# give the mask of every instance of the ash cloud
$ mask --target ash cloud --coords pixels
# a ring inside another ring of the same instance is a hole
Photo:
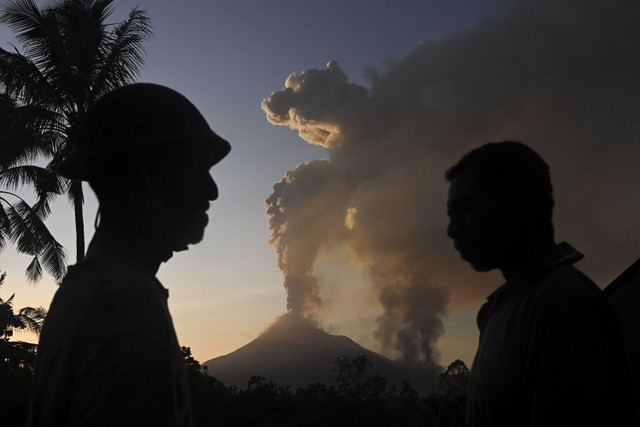
[[[579,266],[603,286],[640,255],[640,193],[640,179],[636,165],[640,156],[640,55],[639,1],[566,0],[562,1],[522,1],[507,3],[503,13],[465,34],[450,36],[438,42],[420,44],[401,60],[387,60],[382,67],[365,70],[370,88],[352,84],[336,62],[331,60],[326,69],[305,71],[288,77],[284,89],[262,101],[269,122],[296,130],[304,141],[328,148],[331,160],[306,163],[287,173],[267,200],[271,236],[285,280],[289,308],[308,317],[321,316],[322,303],[312,266],[319,254],[339,244],[349,248],[352,260],[368,272],[372,287],[379,295],[381,311],[375,336],[386,354],[435,368],[438,364],[437,341],[443,330],[442,318],[449,302],[457,305],[478,304],[500,283],[497,275],[478,275],[459,259],[446,235],[446,185],[443,172],[468,150],[489,141],[516,139],[533,146],[550,164],[557,202],[555,221],[558,240],[569,240],[588,256]]]

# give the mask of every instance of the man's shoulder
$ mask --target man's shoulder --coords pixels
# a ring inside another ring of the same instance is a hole
[[[98,258],[86,259],[75,265],[69,267],[69,271],[63,280],[63,283],[73,280],[81,279],[87,277],[100,278],[115,277],[123,275],[152,279],[153,277],[143,269],[140,265],[133,261],[126,258],[114,256],[107,256]]]
[[[69,339],[80,336],[91,337],[99,330],[108,335],[114,331],[128,331],[133,324],[147,335],[152,334],[160,324],[165,324],[168,315],[165,290],[155,278],[134,263],[119,259],[95,259],[81,262],[70,268],[54,297],[45,324],[47,332],[55,331],[58,336],[62,334]]]
[[[102,257],[83,261],[69,268],[69,272],[61,282],[60,289],[75,293],[116,292],[135,292],[152,290],[161,286],[157,279],[136,263],[125,258],[115,257]]]
[[[601,295],[601,290],[587,275],[571,264],[560,264],[549,270],[547,274],[541,278],[538,284],[539,291],[545,293],[567,294],[570,295],[574,294]]]
[[[87,314],[87,310],[107,310],[111,312],[121,312],[133,307],[149,308],[162,305],[162,300],[166,298],[166,291],[156,279],[135,263],[125,259],[107,257],[83,261],[70,268],[54,297],[50,311],[74,312]],[[158,304],[149,304],[155,300]]]
[[[565,264],[554,267],[537,285],[534,293],[546,312],[562,317],[579,316],[611,317],[611,309],[607,299],[599,287],[586,275],[572,265]]]

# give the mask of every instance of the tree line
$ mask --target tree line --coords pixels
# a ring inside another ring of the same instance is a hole
[[[454,361],[439,375],[439,389],[425,397],[420,397],[407,380],[399,387],[389,387],[385,378],[370,374],[371,364],[366,355],[352,357],[342,356],[335,361],[335,384],[314,383],[296,390],[280,386],[259,375],[248,378],[246,388],[227,386],[207,373],[206,369],[192,355],[189,347],[181,347],[190,383],[195,427],[216,426],[338,426],[346,425],[389,426],[464,426],[466,389],[470,371],[461,360]],[[46,313],[44,308],[24,307],[14,312],[13,295],[5,300],[0,297],[0,426],[19,427],[26,425],[33,383],[37,344],[10,340],[16,331],[31,331],[39,335]],[[0,277],[0,287],[5,277],[4,272]]]
[[[466,390],[470,372],[463,361],[455,360],[439,375],[439,389],[422,398],[407,380],[399,387],[389,387],[385,378],[378,375],[370,375],[371,364],[366,355],[352,357],[342,356],[335,361],[336,384],[315,383],[296,390],[280,386],[261,376],[253,376],[248,379],[247,387],[240,389],[234,386],[226,386],[220,381],[209,375],[192,356],[189,348],[182,346],[191,386],[194,417],[194,426],[351,426],[355,425],[378,426],[394,426],[463,427],[465,420]]]

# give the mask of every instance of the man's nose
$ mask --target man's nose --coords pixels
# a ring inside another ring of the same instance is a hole
[[[205,181],[203,185],[204,190],[208,200],[213,201],[217,199],[219,195],[218,188],[214,180],[211,176],[212,175],[207,175],[207,179]]]

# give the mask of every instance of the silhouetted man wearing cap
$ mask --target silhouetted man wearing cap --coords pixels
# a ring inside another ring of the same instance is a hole
[[[573,266],[583,256],[565,242],[555,245],[552,212],[554,203],[548,166],[540,156],[524,144],[514,142],[488,143],[468,153],[445,174],[450,184],[448,203],[449,226],[447,230],[462,258],[477,271],[501,270],[506,282],[490,295],[478,314],[480,342],[472,368],[467,409],[467,426],[479,427],[526,426],[619,426],[636,425],[619,326],[610,306],[598,287]]]
[[[134,84],[113,91],[95,103],[81,124],[72,150],[61,171],[65,177],[87,181],[95,192],[99,202],[100,222],[83,261],[70,268],[52,302],[39,342],[35,385],[30,422],[31,426],[191,426],[190,394],[185,368],[167,305],[168,292],[155,277],[160,264],[179,251],[202,240],[210,202],[217,198],[218,190],[208,170],[230,151],[229,144],[213,132],[197,109],[182,95],[166,87],[150,84]]]

